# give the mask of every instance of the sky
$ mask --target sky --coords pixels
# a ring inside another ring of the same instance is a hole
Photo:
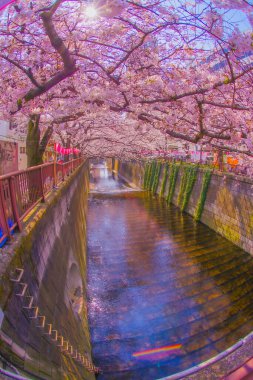
[[[9,4],[15,1],[16,0],[0,0],[0,11],[3,9]]]
[[[226,19],[231,22],[236,23],[241,31],[244,32],[250,30],[252,30],[252,28],[248,20],[248,19],[242,11],[231,9],[233,10],[228,11],[226,15]]]

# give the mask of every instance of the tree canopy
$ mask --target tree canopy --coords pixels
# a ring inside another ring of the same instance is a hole
[[[251,1],[243,0],[184,1],[180,0],[94,0],[93,4],[98,13],[92,19],[88,15],[87,8],[92,3],[83,0],[17,0],[0,12],[0,55],[1,69],[0,86],[1,92],[0,109],[1,117],[14,119],[19,128],[25,128],[31,115],[39,114],[42,127],[52,126],[56,135],[67,132],[88,156],[105,155],[123,155],[127,157],[139,156],[144,148],[160,149],[166,141],[180,140],[243,153],[245,157],[253,156],[253,122],[252,118],[253,90],[253,36],[250,26],[253,21],[253,6]],[[243,29],[233,15],[239,11],[240,17],[249,27]]]

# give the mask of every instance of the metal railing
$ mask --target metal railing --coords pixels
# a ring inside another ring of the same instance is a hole
[[[31,380],[31,379],[20,375],[15,373],[10,372],[2,368],[0,368],[0,375],[1,373],[4,377],[5,375],[4,379],[6,378],[10,379],[19,380]]]
[[[17,227],[20,232],[22,229],[22,221],[25,217],[37,203],[45,201],[45,197],[52,189],[58,185],[78,167],[83,162],[83,158],[78,158],[62,164],[56,162],[43,164],[20,171],[10,173],[6,175],[0,176],[0,247],[2,247],[11,236]]]

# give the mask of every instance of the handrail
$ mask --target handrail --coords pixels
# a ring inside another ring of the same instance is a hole
[[[25,217],[37,203],[45,201],[45,197],[52,189],[58,185],[78,167],[83,163],[84,159],[82,157],[63,163],[53,162],[31,167],[24,170],[9,173],[0,177],[0,247],[2,247],[11,236],[17,227],[20,232],[22,229],[22,222]]]
[[[38,167],[43,167],[41,168],[46,167],[51,165],[54,163],[49,162],[47,163],[46,163],[39,165],[30,167],[25,169],[12,172],[5,174],[0,176],[0,180],[8,178],[11,176],[14,176],[19,174],[24,173],[38,169]]]
[[[0,369],[0,374],[3,374],[5,376],[11,378],[9,379],[22,380],[32,380],[26,377],[24,377],[18,374],[12,373],[8,371],[1,368]]]
[[[208,368],[224,359],[225,360],[227,359],[230,364],[232,360],[233,362],[233,357],[231,358],[228,356],[231,355],[242,347],[246,345],[247,349],[246,353],[250,355],[252,343],[253,336],[253,332],[251,332],[242,338],[233,345],[228,348],[215,356],[193,367],[191,367],[183,371],[161,378],[156,380],[179,380],[191,375],[196,374],[202,370]],[[233,368],[231,368],[231,364],[228,372],[222,375],[223,377],[238,370],[245,363],[245,357],[242,363],[235,361]],[[251,357],[247,355],[248,357],[246,360],[249,360]]]

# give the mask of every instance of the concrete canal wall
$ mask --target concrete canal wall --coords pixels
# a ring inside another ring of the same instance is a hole
[[[227,173],[213,172],[207,189],[206,198],[200,220],[202,222],[226,238],[253,255],[253,180]],[[119,174],[122,175],[131,182],[135,182],[139,186],[143,188],[144,184],[145,166],[143,162],[118,162],[117,165]],[[198,169],[195,180],[185,211],[191,215],[195,216],[203,189],[203,182],[207,172],[203,169]],[[184,175],[184,168],[179,166],[171,201],[175,205],[179,207],[181,186]],[[165,164],[163,163],[161,167],[157,189],[155,191],[158,195],[160,193],[165,174]],[[162,196],[167,198],[170,185],[170,173],[171,167],[169,167],[164,194]]]
[[[13,244],[6,248],[1,257],[12,256],[4,270],[1,264],[2,273],[0,284],[1,343],[0,348],[1,355],[19,369],[21,373],[32,374],[32,378],[61,380],[66,379],[94,379],[94,375],[86,370],[76,358],[77,353],[83,354],[88,353],[88,359],[91,351],[86,305],[86,220],[88,185],[88,165],[84,164],[57,190],[49,196],[44,205],[40,205],[34,215],[30,216],[22,233]],[[10,279],[18,279],[22,272],[15,268],[23,269],[23,273],[20,282],[14,282]],[[66,353],[67,348],[72,355]]]

